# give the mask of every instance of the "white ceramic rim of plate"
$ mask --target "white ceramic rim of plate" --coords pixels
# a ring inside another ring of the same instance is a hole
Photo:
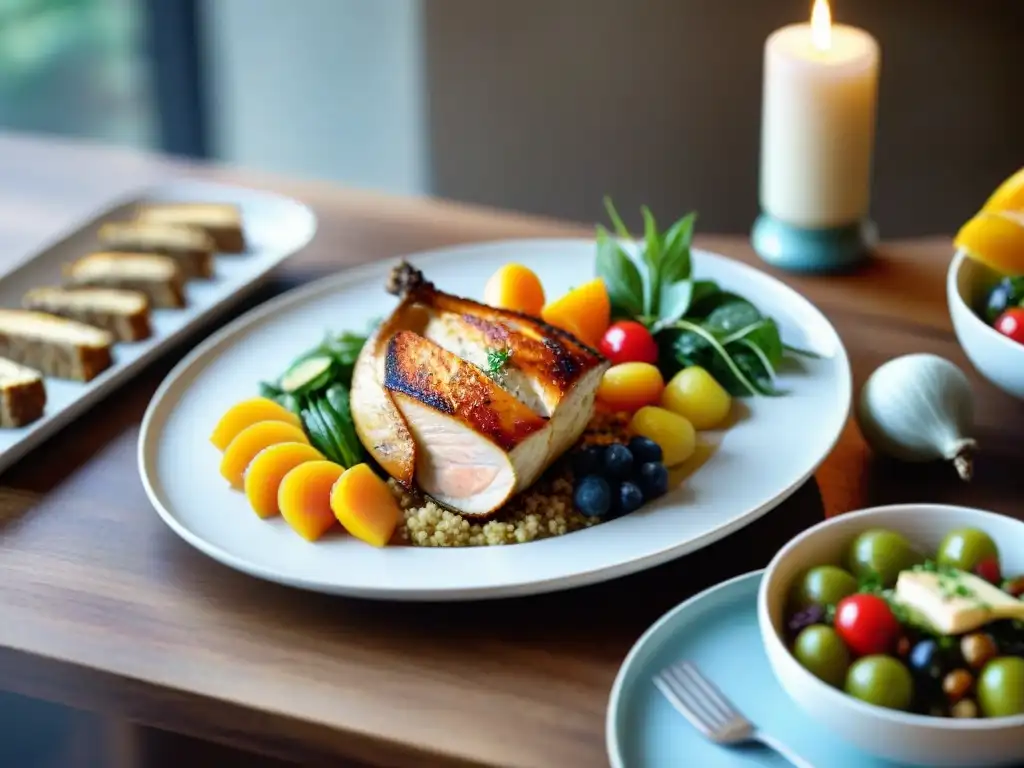
[[[155,453],[153,423],[160,414],[163,399],[194,364],[248,326],[314,296],[335,291],[349,282],[385,273],[404,259],[426,270],[433,260],[455,259],[482,247],[558,244],[593,245],[593,238],[528,238],[479,241],[435,248],[352,267],[289,290],[242,314],[197,345],[170,372],[154,394],[142,420],[137,454],[138,470],[147,496],[164,522],[185,541],[222,564],[261,579],[310,591],[379,600],[416,601],[459,601],[506,598],[560,591],[607,581],[649,569],[701,549],[749,525],[785,501],[809,480],[838,442],[852,409],[852,374],[848,354],[836,328],[814,304],[790,286],[763,271],[723,255],[694,247],[696,259],[709,257],[728,263],[731,268],[748,274],[752,279],[771,281],[794,301],[802,304],[829,332],[837,380],[842,388],[843,411],[823,453],[790,484],[764,503],[742,512],[712,530],[654,552],[612,564],[588,568],[545,578],[524,578],[499,585],[456,586],[417,588],[341,587],[299,577],[282,577],[271,569],[253,564],[192,532],[165,507],[153,483],[148,455]]]
[[[666,612],[649,627],[634,644],[621,664],[611,690],[605,718],[606,750],[613,768],[628,768],[622,760],[622,747],[619,742],[616,725],[616,717],[619,710],[626,677],[637,658],[655,636],[680,613],[688,609],[694,604],[743,581],[763,578],[766,569],[759,569],[741,574],[714,585],[688,598]],[[757,588],[754,594],[756,611]],[[685,723],[681,720],[680,727],[686,727]]]

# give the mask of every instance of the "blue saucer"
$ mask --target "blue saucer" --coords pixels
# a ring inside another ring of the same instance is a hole
[[[776,681],[762,647],[756,612],[757,593],[762,573],[758,571],[726,582],[685,601],[657,621],[634,646],[621,668],[612,691],[606,726],[606,745],[613,768],[744,768],[791,765],[765,748],[721,748],[704,739],[664,698],[651,681],[653,674],[666,665],[685,659],[695,662],[753,722],[794,749],[804,759],[821,768],[903,768],[898,764],[876,758],[857,750],[817,724],[791,701]]]

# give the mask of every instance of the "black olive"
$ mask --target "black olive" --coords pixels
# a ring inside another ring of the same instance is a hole
[[[985,316],[989,324],[993,323],[1007,308],[1018,305],[1024,297],[1024,281],[1019,277],[1005,277],[991,290],[986,303]]]
[[[908,664],[912,672],[918,679],[929,687],[941,687],[941,682],[950,666],[948,656],[935,639],[927,638],[917,643],[910,652]]]

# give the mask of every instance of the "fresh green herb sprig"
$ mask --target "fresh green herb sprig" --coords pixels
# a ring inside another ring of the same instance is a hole
[[[485,371],[491,378],[497,378],[501,377],[512,356],[512,350],[507,347],[489,349],[487,353],[487,367]]]
[[[666,379],[684,367],[702,366],[734,396],[775,396],[784,394],[775,387],[776,374],[787,353],[813,357],[817,355],[784,344],[775,320],[762,314],[752,302],[742,296],[722,289],[716,282],[692,277],[691,247],[697,214],[691,212],[660,233],[654,216],[646,206],[641,208],[645,233],[637,255],[632,257],[618,241],[633,239],[609,198],[604,200],[615,236],[600,225],[597,230],[597,274],[605,282],[611,300],[613,317],[633,319],[643,323],[653,334],[662,353],[658,365]]]

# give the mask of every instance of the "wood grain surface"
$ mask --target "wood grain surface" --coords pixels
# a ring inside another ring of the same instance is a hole
[[[872,458],[852,423],[813,481],[756,524],[695,555],[639,575],[561,594],[478,604],[426,605],[375,603],[314,595],[257,581],[207,559],[164,527],[145,497],[135,466],[140,417],[163,375],[199,337],[195,336],[0,477],[0,688],[309,764],[359,762],[368,765],[594,766],[605,764],[603,722],[610,685],[630,645],[661,613],[704,586],[763,565],[788,538],[827,515],[866,505],[914,500],[971,504],[1024,518],[1016,476],[1024,460],[1024,407],[975,375],[953,337],[945,303],[944,277],[950,254],[948,236],[885,244],[867,268],[846,277],[779,277],[813,300],[836,325],[851,355],[857,388],[877,365],[903,352],[928,351],[945,356],[968,371],[977,396],[977,437],[982,446],[973,483],[961,483],[948,466],[904,466]],[[587,234],[591,228],[429,200],[402,199],[220,168],[197,168],[98,147],[0,135],[0,264],[13,263],[113,195],[183,173],[281,191],[311,204],[321,223],[310,247],[286,263],[246,307],[296,284],[366,261],[451,243],[514,237]],[[742,239],[705,236],[699,244],[763,268]]]

